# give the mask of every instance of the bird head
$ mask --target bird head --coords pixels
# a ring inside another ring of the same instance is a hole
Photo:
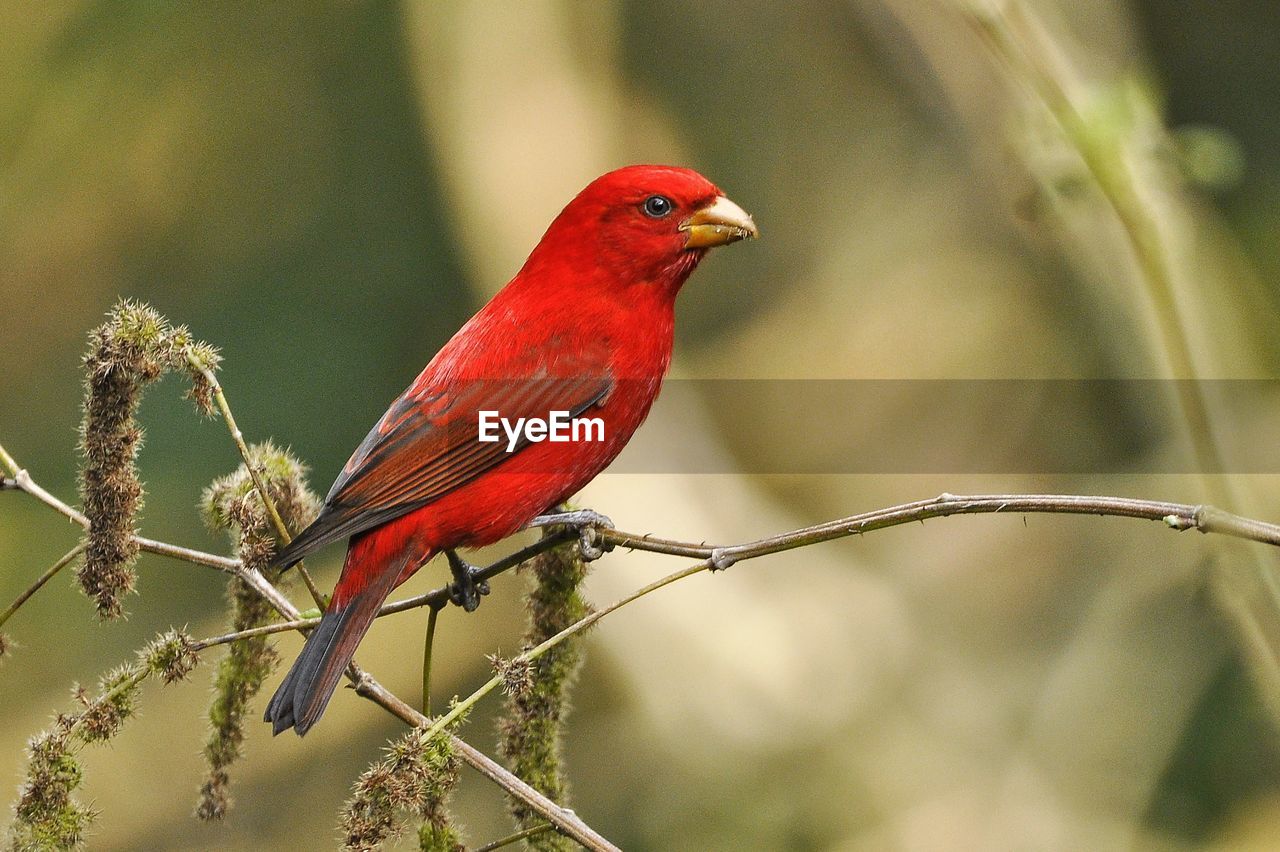
[[[527,273],[549,263],[572,265],[569,272],[589,276],[617,288],[656,287],[673,295],[709,249],[759,235],[751,216],[729,199],[715,185],[693,170],[671,166],[637,165],[614,170],[596,179],[578,194],[554,220],[525,267]]]

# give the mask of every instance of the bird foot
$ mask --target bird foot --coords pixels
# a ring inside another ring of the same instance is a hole
[[[615,525],[609,517],[589,509],[562,511],[536,516],[525,526],[529,528],[559,525],[574,527],[578,531],[580,552],[583,559],[588,562],[598,559],[612,548],[612,544],[600,541],[598,533],[599,529],[614,529]]]
[[[454,580],[448,587],[449,597],[452,603],[461,607],[467,612],[473,612],[478,608],[481,596],[490,594],[490,587],[488,582],[480,578],[482,569],[465,561],[452,550],[447,550],[446,554]]]

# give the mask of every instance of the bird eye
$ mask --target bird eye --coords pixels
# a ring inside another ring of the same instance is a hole
[[[661,218],[666,216],[671,213],[674,208],[674,204],[669,198],[659,195],[653,195],[646,199],[642,206],[643,212],[648,216],[654,218]]]

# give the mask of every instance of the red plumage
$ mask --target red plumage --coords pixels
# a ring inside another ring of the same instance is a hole
[[[387,595],[435,554],[460,547],[478,547],[498,541],[575,493],[609,464],[647,416],[671,359],[675,295],[709,247],[756,235],[752,220],[695,171],[671,167],[633,166],[608,173],[587,186],[553,222],[518,274],[451,338],[357,448],[330,491],[319,517],[276,557],[279,564],[290,565],[329,542],[351,538],[346,560],[328,609],[265,712],[276,733],[291,727],[303,735],[319,718],[360,641]],[[497,411],[503,418],[542,417],[561,410],[604,421],[603,441],[524,442],[508,453],[506,441],[479,441],[479,411]]]

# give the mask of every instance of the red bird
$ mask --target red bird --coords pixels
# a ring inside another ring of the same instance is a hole
[[[290,566],[329,542],[350,538],[346,561],[328,607],[264,714],[276,734],[291,727],[303,736],[321,716],[354,652],[388,594],[436,554],[445,552],[455,573],[455,600],[470,611],[482,591],[453,549],[488,545],[510,535],[584,486],[615,458],[648,414],[671,358],[676,294],[709,248],[759,235],[750,216],[695,171],[667,166],[628,166],[593,181],[556,217],[517,275],[446,343],[360,444],[333,485],[316,520],[276,557],[276,564]],[[550,419],[552,411],[603,421],[603,435],[585,428],[577,441],[540,440],[526,430],[518,440],[482,440],[481,411],[514,423],[521,417]]]

